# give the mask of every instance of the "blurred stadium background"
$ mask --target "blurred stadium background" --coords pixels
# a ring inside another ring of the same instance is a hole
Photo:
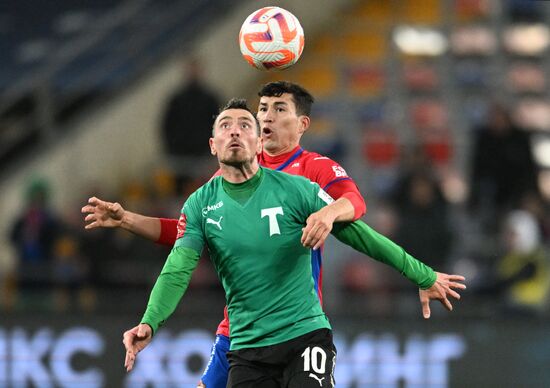
[[[339,352],[337,387],[550,387],[549,293],[550,289],[550,87],[550,2],[522,0],[309,0],[305,1],[135,0],[25,1],[5,0],[0,3],[0,269],[0,387],[161,387],[194,386],[207,360],[215,328],[222,315],[224,297],[210,263],[204,258],[180,307],[129,376],[123,373],[122,332],[137,323],[168,250],[118,230],[84,232],[80,207],[94,194],[145,214],[176,217],[187,194],[211,173],[195,165],[188,165],[190,179],[175,179],[161,143],[161,118],[169,97],[183,80],[182,63],[188,58],[201,58],[206,82],[223,100],[236,96],[248,97],[256,105],[255,91],[265,82],[284,78],[305,85],[316,97],[311,128],[302,141],[305,148],[334,157],[356,179],[368,205],[365,221],[438,270],[467,275],[468,290],[450,315],[434,304],[432,318],[423,322],[415,288],[395,272],[331,240],[326,249],[324,291],[326,309],[334,324]],[[236,37],[242,22],[252,11],[266,5],[279,5],[298,16],[306,33],[306,47],[300,62],[288,71],[267,73],[250,68],[240,56]]]

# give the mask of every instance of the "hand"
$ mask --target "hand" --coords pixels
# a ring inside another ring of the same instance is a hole
[[[331,232],[335,218],[331,208],[328,205],[308,217],[306,221],[306,227],[302,229],[303,231],[301,242],[303,246],[311,248],[315,250],[322,246],[328,235]]]
[[[123,207],[118,203],[107,202],[95,197],[93,197],[88,200],[88,205],[84,206],[81,210],[82,213],[88,213],[83,221],[88,222],[85,226],[85,229],[93,229],[99,227],[103,227],[112,228],[121,226],[125,211]]]
[[[463,290],[467,287],[462,283],[458,283],[466,281],[464,277],[459,275],[450,275],[443,273],[436,272],[437,277],[435,282],[430,288],[423,290],[419,290],[419,296],[422,307],[423,315],[425,319],[429,319],[431,313],[429,304],[431,300],[435,299],[440,301],[448,311],[452,311],[453,307],[448,298],[449,295],[458,300],[460,299],[460,295],[452,289],[459,289]]]
[[[123,336],[123,343],[125,347],[126,351],[125,361],[124,366],[127,372],[131,371],[138,353],[142,350],[151,342],[152,338],[152,331],[151,327],[147,324],[140,324],[125,332]]]

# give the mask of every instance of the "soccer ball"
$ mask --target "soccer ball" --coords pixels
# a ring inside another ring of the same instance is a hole
[[[254,12],[246,18],[242,26],[239,35],[239,42],[242,55],[249,64],[259,69],[284,69],[296,63],[302,53],[304,46],[304,32],[297,18],[291,13],[279,7],[264,7]]]

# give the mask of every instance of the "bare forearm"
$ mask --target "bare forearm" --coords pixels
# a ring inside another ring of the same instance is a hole
[[[159,218],[150,217],[128,211],[125,211],[122,221],[120,226],[124,229],[133,233],[137,235],[145,238],[155,242],[158,241],[161,233],[161,224]]]
[[[334,216],[334,222],[338,222],[353,221],[355,214],[355,209],[352,203],[346,198],[341,197],[337,200],[326,207],[326,209],[331,211]]]
[[[353,221],[362,217],[366,212],[366,203],[359,190],[355,183],[351,180],[343,180],[334,183],[328,187],[326,191],[330,196],[336,200],[341,198],[345,198],[349,200],[353,207],[355,212]]]

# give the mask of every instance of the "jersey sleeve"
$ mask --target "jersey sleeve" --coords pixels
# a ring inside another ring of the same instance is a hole
[[[310,181],[306,179],[300,179],[301,183],[299,186],[301,190],[301,196],[303,200],[303,204],[301,218],[302,216],[304,223],[308,217],[312,214],[331,203],[335,200],[327,193],[316,183]]]
[[[309,161],[308,168],[308,174],[312,180],[318,183],[322,189],[329,193],[335,199],[342,197],[347,198],[352,204],[355,210],[354,219],[358,219],[364,215],[366,211],[366,206],[365,201],[360,192],[355,182],[339,164],[330,158],[319,156]]]
[[[156,242],[157,243],[162,245],[173,246],[176,240],[177,235],[177,231],[178,219],[159,218],[161,230],[160,236]]]
[[[346,180],[353,181],[348,175],[346,171],[335,161],[327,157],[320,156],[309,160],[307,170],[307,176],[312,180],[318,183],[323,190],[327,191],[329,187],[339,181],[344,181]]]
[[[155,333],[158,329],[174,311],[187,288],[192,274],[198,263],[200,257],[198,252],[193,249],[182,247],[174,247],[169,255],[165,264],[152,290],[147,307],[141,322],[149,325]]]
[[[188,199],[183,206],[177,226],[177,235],[174,247],[183,247],[190,248],[196,251],[200,254],[205,243],[205,239],[202,226],[202,214],[200,210],[201,208],[197,192],[194,192]]]
[[[436,274],[433,269],[426,265],[409,254],[401,247],[386,237],[377,232],[362,221],[357,221],[347,224],[341,224],[341,226],[333,228],[333,234],[342,242],[380,262],[384,263],[392,267],[398,271],[404,276],[422,289],[430,288],[436,282]]]
[[[331,185],[326,189],[327,193],[334,199],[347,198],[351,203],[354,209],[354,216],[353,220],[356,220],[363,216],[366,212],[366,204],[364,199],[360,193],[358,188],[356,184],[351,180],[344,180],[338,181]]]

